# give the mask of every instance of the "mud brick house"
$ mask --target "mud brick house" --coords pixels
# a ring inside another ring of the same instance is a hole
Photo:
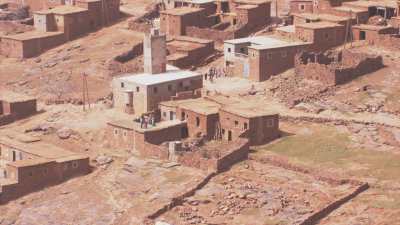
[[[290,13],[293,14],[309,13],[312,14],[314,10],[314,0],[291,0],[290,3]]]
[[[57,184],[73,177],[90,173],[89,160],[87,156],[75,153],[55,146],[25,135],[20,134],[12,136],[2,135],[0,139],[0,203],[4,203],[8,201],[19,197],[34,191],[37,191],[47,186]]]
[[[343,84],[365,74],[373,72],[383,67],[383,61],[381,56],[356,52],[349,50],[345,50],[337,52],[315,53],[305,52],[299,54],[296,58],[296,62],[295,71],[297,75],[305,79],[317,81],[327,86],[333,86]]]
[[[267,36],[255,36],[257,37],[242,38],[240,39],[228,40],[224,42],[224,49],[225,65],[229,75],[233,76],[246,78],[255,81],[264,81],[268,79],[272,76],[283,72],[293,67],[295,54],[308,47],[311,43],[299,42],[290,42]]]
[[[143,156],[178,162],[184,165],[209,170],[220,170],[248,157],[249,145],[264,144],[280,136],[278,114],[261,109],[248,106],[243,102],[235,103],[229,101],[222,103],[218,100],[207,98],[190,99],[161,102],[157,113],[161,114],[155,117],[160,119],[156,124],[143,127],[140,123],[132,121],[112,121],[107,124],[107,134],[110,147],[121,148],[137,153]]]
[[[377,41],[379,41],[381,35],[384,35],[393,34],[397,33],[397,29],[391,26],[378,26],[374,25],[360,24],[361,25],[352,26],[353,38],[355,40],[365,40],[371,43],[373,43]]]
[[[222,40],[229,38],[242,37],[268,24],[271,17],[271,2],[266,0],[242,0],[220,1],[197,0],[187,1],[174,1],[163,1],[166,9],[160,13],[160,26],[162,31],[169,35],[175,36],[184,35],[215,40]]]
[[[34,31],[12,35],[0,37],[0,54],[7,57],[16,58],[28,58],[36,56],[47,50],[55,47],[62,44],[66,41],[64,34],[61,32],[43,32]]]
[[[37,103],[35,98],[30,98],[30,97],[14,93],[7,92],[5,91],[1,91],[0,98],[0,126],[14,121],[20,119],[30,116],[37,113]]]
[[[218,103],[203,99],[204,98],[197,98],[199,99],[194,99],[160,102],[159,107],[161,114],[161,120],[174,120],[176,119],[187,122],[187,135],[191,137],[197,136],[200,134],[204,135],[209,140],[213,139],[217,133],[217,128],[219,120],[219,110],[220,106]]]
[[[152,33],[146,35],[144,42],[144,74],[129,74],[113,79],[112,83],[113,95],[113,101],[114,107],[119,108],[129,113],[141,114],[156,110],[159,102],[171,100],[171,98],[176,97],[183,93],[188,94],[188,92],[190,97],[198,94],[197,90],[203,88],[203,82],[202,75],[196,72],[181,70],[175,67],[166,65],[167,60],[166,53],[166,36],[159,33],[159,30],[152,30]]]
[[[296,14],[298,13],[293,13],[293,21],[294,25],[305,23],[322,22],[326,22],[337,23],[342,25],[346,25],[349,22],[354,23],[355,20],[348,16],[337,16],[330,14],[320,14],[306,13]]]
[[[299,24],[295,26],[295,33],[298,39],[303,41],[312,43],[310,48],[318,51],[325,50],[343,44],[345,41],[346,32],[345,30],[345,26],[336,23],[326,22],[317,22],[313,23],[307,23]]]
[[[19,34],[2,36],[0,38],[0,54],[8,57],[23,58],[27,58],[36,56],[47,50],[79,37],[87,33],[95,30],[119,18],[119,0],[78,0],[72,1],[68,4],[62,0],[62,4],[52,7],[43,5],[43,10],[33,12],[34,24],[35,30]]]
[[[208,57],[215,53],[214,42],[215,41],[183,36],[177,36],[167,41],[167,48],[168,54],[167,58],[168,64],[181,68],[185,68],[190,67],[197,64]]]
[[[279,125],[279,115],[267,110],[246,105],[245,103],[237,103],[223,106],[220,110],[219,114],[219,118],[221,126],[222,138],[228,141],[234,140],[240,137],[245,137],[249,139],[249,145],[259,145],[264,144],[277,138],[280,136]]]

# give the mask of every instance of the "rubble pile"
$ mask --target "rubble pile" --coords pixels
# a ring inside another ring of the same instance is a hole
[[[278,98],[290,107],[293,107],[298,104],[302,102],[313,102],[317,100],[320,100],[326,97],[334,94],[334,87],[330,88],[313,82],[312,83],[308,82],[293,74],[286,74],[283,76],[276,76],[271,78],[272,86],[268,89],[272,92],[273,96]]]

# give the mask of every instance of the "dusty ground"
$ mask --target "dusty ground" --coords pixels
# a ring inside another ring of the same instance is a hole
[[[339,177],[346,177],[369,182],[371,188],[329,215],[319,224],[400,224],[400,157],[399,152],[400,134],[399,71],[400,53],[362,46],[359,51],[372,51],[380,53],[384,56],[386,68],[359,78],[322,96],[293,108],[287,106],[273,90],[279,82],[288,82],[294,75],[291,70],[269,81],[256,83],[235,78],[219,78],[214,83],[204,82],[211,94],[222,94],[234,99],[245,100],[246,104],[271,108],[283,116],[300,119],[304,117],[334,120],[326,124],[307,122],[281,122],[281,128],[285,136],[276,142],[253,149],[250,159],[215,177],[192,197],[185,200],[183,204],[172,209],[157,219],[180,224],[238,224],[253,225],[294,224],[314,211],[349,191],[349,186],[335,186],[316,180],[309,176],[259,162],[264,156],[277,156],[286,158],[292,163],[334,173]],[[109,108],[106,104],[96,103],[90,111],[83,112],[82,107],[69,104],[45,106],[42,100],[40,104],[41,113],[32,117],[0,128],[3,131],[14,130],[20,132],[39,126],[51,128],[46,132],[34,132],[30,134],[73,151],[89,154],[93,158],[104,154],[112,158],[113,162],[109,166],[96,167],[90,175],[73,179],[65,183],[26,196],[0,207],[0,224],[55,224],[141,224],[142,217],[153,212],[169,201],[172,196],[181,193],[206,176],[204,172],[179,166],[172,167],[164,162],[141,159],[126,151],[108,148],[104,134],[106,122],[117,117],[131,117]],[[60,97],[81,99],[82,72],[88,73],[89,92],[92,102],[110,94],[110,77],[109,63],[112,58],[128,50],[143,39],[143,34],[127,29],[126,16],[120,22],[49,51],[36,58],[21,60],[0,58],[0,90],[8,89],[33,95],[45,100]],[[124,13],[139,17],[153,0],[124,0],[122,7]],[[68,140],[60,140],[54,131],[67,126],[76,133]],[[207,71],[209,66],[220,67],[224,64],[221,56],[210,64],[202,67],[198,71]],[[132,62],[132,72],[141,70],[141,58]],[[346,124],[336,122],[341,120],[354,122]],[[255,95],[248,94],[251,89],[256,90]],[[14,27],[9,27],[9,31],[19,31]],[[281,9],[287,5],[280,1]]]

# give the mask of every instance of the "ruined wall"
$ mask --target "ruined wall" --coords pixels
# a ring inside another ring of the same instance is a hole
[[[378,39],[374,42],[372,43],[377,46],[383,47],[390,50],[400,50],[400,35],[396,34],[386,34],[382,35],[379,35]]]
[[[201,28],[193,26],[188,26],[186,29],[186,35],[189,36],[198,38],[207,39],[213,40],[218,42],[222,42],[225,40],[235,39],[235,32],[233,31],[225,31],[217,30],[210,28]]]
[[[297,56],[295,69],[296,75],[301,76],[307,79],[318,81],[328,86],[343,84],[359,76],[373,72],[383,67],[383,60],[381,56],[379,56],[361,53],[357,53],[349,51],[343,51],[341,52],[337,52],[333,57],[322,54],[306,53],[302,53]]]

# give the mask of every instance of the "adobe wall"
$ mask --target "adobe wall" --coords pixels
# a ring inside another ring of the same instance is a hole
[[[235,141],[231,142],[226,148],[229,149],[227,154],[223,155],[222,157],[218,159],[217,164],[217,171],[219,172],[227,169],[236,163],[246,159],[248,158],[249,148],[249,144],[250,144],[248,140],[244,138],[240,138]]]
[[[6,169],[7,173],[7,178],[16,181],[16,183],[5,185],[0,185],[1,190],[0,195],[0,204],[7,202],[32,192],[40,190],[47,186],[54,185],[59,183],[65,180],[76,176],[88,174],[90,171],[89,158],[85,158],[83,159],[71,160],[59,163],[53,161],[41,162],[35,165],[20,167],[15,167],[11,165],[7,165]]]
[[[37,111],[37,104],[35,99],[32,99],[32,100],[21,102],[10,103],[10,113],[14,115],[16,119],[24,118],[25,117],[35,114]]]
[[[291,14],[296,13],[313,13],[313,2],[295,1],[290,1],[290,12]],[[305,6],[304,7],[304,9],[301,8],[301,5]]]
[[[14,40],[6,38],[0,38],[0,54],[7,57],[18,58],[22,58],[24,57],[23,44],[21,41]]]
[[[190,133],[188,133],[190,137],[195,137],[199,134],[205,135],[207,139],[211,139],[215,136],[216,126],[218,122],[219,117],[218,114],[214,114],[208,115],[200,114],[186,109],[178,108],[176,112],[177,118],[182,120],[182,116],[184,112],[187,123],[188,131]],[[197,126],[197,117],[199,121],[199,126]]]
[[[232,31],[225,31],[217,30],[210,28],[201,28],[193,26],[190,26],[186,27],[186,35],[189,36],[198,38],[207,39],[213,40],[218,42],[222,42],[225,40],[235,39],[235,33]]]
[[[372,55],[361,53],[356,53],[348,51],[343,51],[338,53],[333,57],[328,57],[323,54],[305,53],[301,53],[296,58],[295,74],[308,79],[318,81],[328,86],[343,84],[359,76],[373,72],[383,67],[383,60],[381,56]]]
[[[373,43],[374,45],[383,47],[388,49],[395,50],[400,50],[400,35],[396,34],[387,34],[383,35],[379,35],[378,39],[374,42]]]
[[[106,133],[105,131],[105,136],[110,138],[107,138],[107,143],[108,143],[110,147],[114,148],[130,150],[133,150],[134,146],[134,141],[133,137],[134,135],[134,131],[130,129],[115,126],[111,124],[107,124]]]

